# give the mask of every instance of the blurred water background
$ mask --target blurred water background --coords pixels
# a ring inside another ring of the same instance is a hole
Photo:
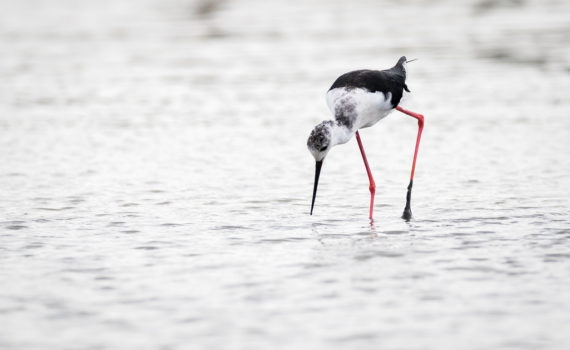
[[[562,0],[448,0],[348,1],[330,0],[78,1],[3,0],[0,6],[0,349],[568,349],[570,342],[570,164],[568,152],[570,144],[570,2]],[[334,149],[325,161],[314,216],[309,216],[314,164],[305,143],[312,126],[330,117],[323,95],[338,75],[356,68],[390,68],[401,55],[420,60],[409,64],[408,84],[413,94],[402,105],[427,117],[419,154],[412,203],[413,221],[401,220],[417,128],[415,120],[397,112],[361,134],[377,184],[374,225],[367,220],[369,194],[366,174],[355,140]]]

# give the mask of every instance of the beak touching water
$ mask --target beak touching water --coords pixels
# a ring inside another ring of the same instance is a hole
[[[312,215],[313,210],[316,196],[319,178],[321,170],[322,164],[323,164],[323,160],[319,161],[316,161],[315,168],[315,174],[314,187],[312,200],[311,209],[310,215]]]

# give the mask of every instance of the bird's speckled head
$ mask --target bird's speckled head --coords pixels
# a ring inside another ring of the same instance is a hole
[[[312,130],[307,142],[307,146],[316,161],[322,161],[325,157],[329,151],[332,146],[333,121],[324,121],[319,124]]]

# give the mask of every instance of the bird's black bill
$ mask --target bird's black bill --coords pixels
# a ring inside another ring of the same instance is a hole
[[[415,58],[414,59],[408,60],[407,59],[406,63],[409,63],[414,61],[417,61],[419,59]]]
[[[313,210],[316,196],[319,178],[323,162],[322,160],[316,162],[315,170],[315,174],[314,187],[312,200],[311,209],[310,215],[312,215]]]

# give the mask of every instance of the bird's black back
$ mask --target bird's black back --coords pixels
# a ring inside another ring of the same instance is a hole
[[[409,91],[405,83],[406,77],[406,73],[403,65],[406,61],[406,57],[402,56],[394,67],[389,69],[380,71],[376,70],[358,70],[346,73],[337,78],[329,90],[342,87],[349,88],[360,88],[365,89],[371,92],[381,92],[386,96],[390,91],[391,95],[391,103],[395,108],[399,103],[403,94],[403,90]]]

